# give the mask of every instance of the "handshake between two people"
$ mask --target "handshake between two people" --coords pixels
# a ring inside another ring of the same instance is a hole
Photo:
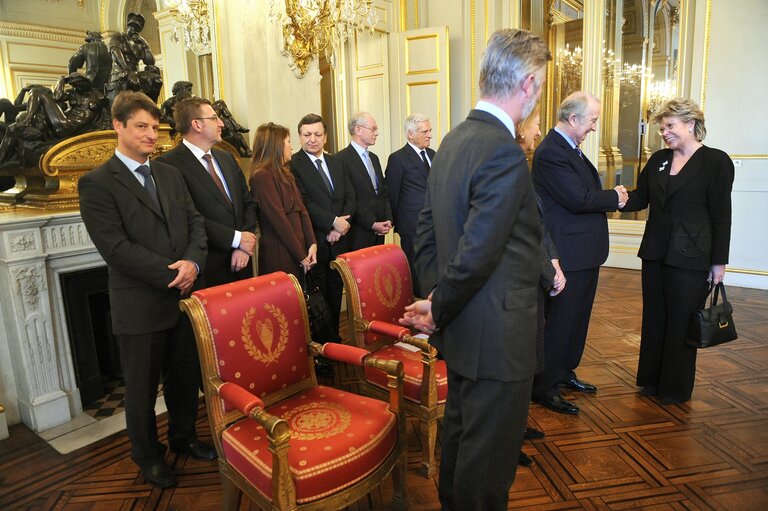
[[[618,195],[618,209],[624,208],[628,200],[628,191],[623,185],[619,185],[614,188]]]

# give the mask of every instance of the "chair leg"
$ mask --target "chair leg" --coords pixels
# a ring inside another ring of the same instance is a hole
[[[393,497],[392,508],[398,510],[403,511],[407,509],[408,503],[408,499],[406,487],[407,459],[407,450],[404,449],[397,462],[392,470],[393,486]]]
[[[225,475],[221,473],[222,483],[222,502],[221,509],[228,511],[235,511],[239,508],[242,495],[242,491],[238,488],[234,482]]]
[[[421,475],[426,478],[430,478],[436,474],[437,468],[435,456],[437,429],[437,419],[421,419],[419,422],[419,432],[422,451],[421,455],[422,461],[420,471]]]

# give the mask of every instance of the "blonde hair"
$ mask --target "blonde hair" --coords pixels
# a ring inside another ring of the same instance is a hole
[[[529,115],[523,119],[515,125],[515,137],[517,142],[520,143],[524,141],[521,137],[522,132],[525,125],[533,121],[534,118],[540,114],[540,103],[537,103]]]
[[[654,124],[661,125],[662,119],[666,117],[674,117],[678,118],[685,123],[692,121],[694,122],[693,133],[697,141],[701,142],[706,136],[706,130],[703,112],[695,102],[689,99],[681,98],[674,98],[661,105],[653,114],[651,119]]]

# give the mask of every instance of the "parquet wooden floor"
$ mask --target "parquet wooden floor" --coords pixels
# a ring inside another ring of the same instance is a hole
[[[509,498],[509,509],[550,510],[768,510],[768,291],[729,288],[740,339],[732,344],[700,352],[696,389],[691,403],[664,407],[652,398],[639,396],[633,383],[639,345],[641,300],[638,271],[603,269],[587,345],[579,376],[599,386],[598,395],[571,395],[582,409],[580,416],[563,416],[532,405],[530,423],[546,432],[546,438],[525,445],[524,450],[536,461],[531,469],[520,468]],[[0,441],[0,509],[63,510],[219,510],[220,482],[215,465],[173,456],[168,457],[181,482],[177,488],[161,491],[146,484],[130,460],[127,436],[118,434],[67,455],[60,455],[23,426],[13,426],[9,440]],[[411,510],[439,510],[435,480],[419,477],[416,422],[410,422],[409,501]],[[353,506],[351,510],[387,509],[392,487],[387,483]],[[202,439],[211,438],[203,418],[197,426]],[[338,373],[335,384],[350,385],[349,373]],[[253,509],[246,501],[241,511]]]

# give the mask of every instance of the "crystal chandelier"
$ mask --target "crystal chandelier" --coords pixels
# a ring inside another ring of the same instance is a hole
[[[270,0],[270,20],[279,24],[282,29],[283,45],[283,54],[290,57],[292,69],[298,77],[304,76],[312,62],[323,52],[331,65],[335,68],[336,64],[335,46],[340,46],[357,31],[368,30],[371,34],[379,19],[372,5],[373,0]]]
[[[648,100],[647,109],[649,118],[657,110],[668,100],[674,98],[676,95],[676,85],[674,81],[668,79],[651,82],[648,87]]]
[[[183,41],[186,48],[199,56],[211,53],[210,22],[208,0],[181,0],[170,10],[175,20],[173,38],[175,42]]]

